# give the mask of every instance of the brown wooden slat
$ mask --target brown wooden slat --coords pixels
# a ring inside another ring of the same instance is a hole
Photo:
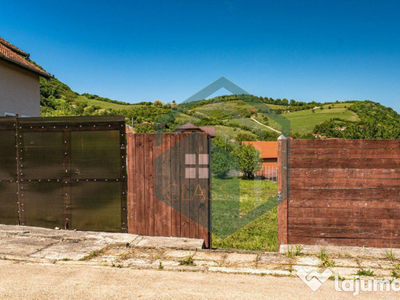
[[[387,219],[391,219],[400,218],[400,210],[386,209],[370,209],[344,208],[340,209],[332,208],[295,208],[291,209],[289,205],[289,211],[288,213],[290,217],[305,217],[314,218],[323,216],[326,218],[346,218],[365,219],[370,218]]]
[[[128,233],[136,233],[136,221],[135,217],[136,209],[136,192],[135,188],[136,182],[136,175],[135,152],[136,147],[135,140],[137,135],[131,134],[127,134],[127,151],[128,173]]]
[[[400,148],[389,149],[385,148],[372,149],[368,148],[325,148],[303,149],[298,148],[296,149],[291,149],[290,154],[297,159],[311,158],[315,159],[332,158],[348,159],[373,158],[400,158]]]
[[[198,231],[198,238],[203,239],[205,242],[207,248],[209,248],[211,244],[210,240],[210,228],[208,228],[209,222],[210,205],[209,203],[210,199],[209,190],[210,192],[209,182],[209,178],[205,179],[199,179],[199,183],[202,190],[206,198],[199,202]],[[201,166],[210,169],[210,157],[209,138],[205,135],[200,135],[199,150],[199,154],[208,154],[208,164]],[[208,176],[210,176],[210,171],[209,171]]]
[[[162,189],[162,182],[155,182],[154,185],[156,191],[153,204],[154,208],[155,227],[154,231],[154,235],[158,236],[162,236],[162,215],[163,211],[162,198],[162,194],[160,191],[160,186]],[[155,180],[159,180],[162,173],[162,167],[163,141],[164,143],[163,135],[159,134],[156,134],[155,137],[154,156],[156,160],[155,163]]]
[[[154,136],[145,134],[144,137],[144,176],[145,176],[143,184],[144,184],[144,195],[146,222],[146,234],[151,236],[154,235],[154,212],[153,207],[154,201],[153,196],[154,198],[154,165],[153,156],[154,140]]]
[[[291,150],[301,149],[306,150],[304,149],[321,148],[332,148],[339,149],[349,148],[380,149],[393,149],[400,148],[400,140],[293,140],[291,143]]]
[[[400,224],[400,219],[360,219],[338,218],[327,218],[323,216],[319,217],[312,218],[304,217],[289,217],[289,222],[291,227],[296,226],[319,227],[329,227],[352,228],[364,228],[364,230],[369,230],[369,228],[386,228],[390,229],[399,228]]]
[[[341,188],[331,189],[322,188],[322,189],[295,188],[291,187],[290,192],[290,199],[307,199],[314,198],[317,202],[319,198],[320,199],[385,199],[398,199],[400,196],[400,188],[391,188],[383,187],[379,188],[361,189],[350,188],[348,189]]]
[[[327,180],[340,178],[359,179],[400,179],[400,169],[332,169],[310,168],[294,168],[290,169],[290,179],[299,178],[308,178],[309,180],[312,178],[324,178]]]
[[[162,187],[165,188],[171,183],[171,171],[170,173],[171,165],[171,153],[170,149],[171,143],[171,134],[164,134],[164,139],[162,147],[163,154],[162,155],[162,181],[163,179]],[[172,214],[171,207],[168,203],[168,200],[165,194],[165,191],[162,191],[163,196],[162,207],[162,213],[160,217],[162,218],[162,236],[172,236]]]
[[[144,134],[138,134],[136,141],[136,166],[138,174],[136,184],[137,188],[136,201],[137,201],[136,212],[137,233],[145,235],[146,233],[146,225],[145,227],[146,221],[145,205],[144,192],[145,170],[144,161]]]
[[[323,169],[336,168],[346,168],[369,169],[396,169],[400,168],[400,158],[396,159],[386,159],[382,158],[370,159],[340,159],[336,158],[320,159],[299,159],[291,157],[289,163],[291,168],[319,168]]]
[[[377,179],[371,178],[367,179],[339,178],[326,178],[322,177],[309,179],[304,177],[303,178],[291,178],[291,187],[296,188],[306,187],[309,188],[360,188],[358,189],[367,188],[395,187],[400,187],[400,179]]]
[[[398,240],[382,239],[377,238],[373,239],[362,239],[340,238],[317,238],[298,236],[289,236],[289,243],[292,244],[315,245],[325,245],[348,246],[368,247],[391,248],[400,248],[400,243]]]
[[[337,200],[317,199],[307,199],[295,200],[291,197],[289,204],[291,209],[298,208],[353,208],[376,209],[400,209],[400,199],[395,200],[391,199],[392,200],[381,199],[377,200],[371,199],[343,199]]]
[[[171,213],[172,213],[171,217],[172,221],[171,231],[171,235],[175,237],[180,237],[180,224],[181,220],[180,207],[180,199],[181,195],[180,182],[181,182],[180,177],[181,176],[180,171],[180,164],[182,161],[180,157],[181,156],[180,145],[179,145],[181,134],[173,134],[171,137],[171,147],[174,151],[173,150],[174,154],[171,158],[171,183],[169,188],[170,194],[170,199],[172,208]]]
[[[194,238],[198,238],[199,228],[198,220],[199,214],[199,195],[198,197],[199,192],[199,188],[201,189],[200,185],[199,176],[199,155],[200,133],[195,132],[190,135],[191,143],[191,153],[195,155],[196,164],[193,166],[196,170],[196,174],[195,178],[190,179],[190,185],[191,195],[189,203],[190,203],[190,237]]]
[[[190,140],[190,134],[187,133],[183,135],[183,140],[181,141],[183,154],[181,156],[184,162],[181,164],[182,170],[181,175],[182,173],[181,191],[182,189],[181,208],[181,237],[190,237],[190,201],[191,197],[190,192],[190,179],[186,179],[185,172],[186,168],[188,167],[185,162],[185,154],[190,154],[191,147]]]
[[[290,226],[289,229],[292,235],[297,236],[302,236],[318,238],[343,238],[343,237],[355,239],[371,238],[390,239],[395,239],[400,241],[400,233],[398,229],[378,228],[369,228],[366,230],[363,228],[348,228],[326,227],[312,227],[294,226]]]

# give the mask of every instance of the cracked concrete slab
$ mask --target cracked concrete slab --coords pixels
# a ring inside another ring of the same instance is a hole
[[[202,249],[204,244],[204,240],[200,239],[193,239],[173,237],[163,237],[145,236],[141,236],[140,240],[139,240],[133,245],[139,247],[162,248],[171,248],[171,245],[173,245],[173,248],[182,249]]]
[[[309,272],[313,270],[320,272],[325,269],[317,255],[312,255],[308,252],[299,256],[289,257],[285,254],[264,252],[227,250],[220,249],[214,250],[198,249],[203,245],[203,240],[194,240],[183,238],[157,237],[151,237],[119,233],[91,232],[56,230],[31,227],[0,225],[0,259],[9,259],[30,264],[82,264],[123,268],[153,269],[181,271],[205,271],[240,274],[295,276],[298,269],[302,268]],[[329,263],[333,266],[328,268],[343,278],[354,278],[362,268],[372,270],[377,277],[391,278],[396,265],[400,265],[400,261],[395,255],[391,260],[386,257],[373,258],[366,256],[353,256],[340,252],[336,255],[329,252]],[[188,257],[192,257],[193,261],[188,261],[182,265],[179,261],[185,261]]]
[[[233,253],[231,253],[229,254],[228,254],[224,262],[224,264],[229,265],[237,265],[239,264],[245,266],[251,266],[255,265],[258,255],[256,254]]]
[[[79,260],[93,253],[111,245],[114,247],[155,247],[180,249],[182,248],[195,250],[203,246],[204,240],[179,238],[151,237],[141,236],[125,233],[94,232],[86,231],[74,231],[58,230],[26,226],[0,225],[0,256],[15,257],[25,257],[55,260]]]
[[[33,254],[37,252],[46,247],[50,246],[56,242],[55,240],[42,238],[32,237],[25,236],[25,237],[18,236],[8,237],[9,238],[2,237],[0,241],[0,255],[6,255],[27,256]]]

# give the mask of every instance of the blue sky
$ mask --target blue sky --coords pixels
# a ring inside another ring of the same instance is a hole
[[[306,101],[324,101],[354,99],[368,99],[376,101],[400,111],[400,1],[372,1],[366,0],[328,1],[324,0],[306,1],[227,1],[175,1],[171,0],[99,1],[29,1],[22,0],[3,3],[0,13],[0,35],[31,54],[35,61],[79,93],[87,92],[128,102],[151,101],[158,99],[168,102],[173,100],[182,101],[221,76],[225,76],[250,93],[257,95]]]

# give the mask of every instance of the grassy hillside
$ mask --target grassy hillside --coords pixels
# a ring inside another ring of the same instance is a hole
[[[350,121],[356,121],[359,119],[356,113],[346,108],[350,105],[347,103],[340,103],[336,104],[328,104],[320,106],[324,109],[313,109],[284,114],[285,118],[287,118],[290,122],[292,132],[296,132],[302,134],[311,133],[315,127],[315,126],[323,122],[328,121],[333,118],[338,118]],[[271,125],[275,128],[280,128],[279,124],[278,124],[272,120]]]
[[[313,134],[330,137],[353,138],[398,138],[398,129],[400,122],[400,116],[391,109],[370,101],[354,101],[322,103],[313,102],[307,103],[284,99],[274,99],[266,97],[258,97],[250,95],[236,95],[216,97],[212,99],[180,104],[173,103],[165,104],[160,101],[148,102],[133,104],[117,101],[91,94],[79,94],[71,90],[68,86],[56,79],[47,80],[41,79],[41,103],[43,116],[112,115],[124,115],[128,123],[136,128],[136,132],[154,132],[162,123],[168,126],[162,126],[163,130],[172,130],[182,124],[189,122],[199,126],[216,126],[217,137],[226,140],[276,140],[280,134],[271,129],[282,131],[282,123],[285,127],[290,127],[290,135],[296,138],[314,138]],[[255,123],[254,119],[264,124]],[[379,129],[373,130],[374,125]]]

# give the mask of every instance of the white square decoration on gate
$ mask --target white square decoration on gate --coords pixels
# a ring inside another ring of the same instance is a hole
[[[210,178],[209,177],[209,168],[199,168],[199,178],[204,179]]]
[[[199,164],[202,165],[207,165],[209,164],[208,159],[209,155],[207,154],[199,154]]]
[[[185,157],[185,164],[188,165],[195,165],[196,163],[196,154],[186,154]]]
[[[196,161],[196,154],[185,154],[185,164],[191,166],[186,166],[185,173],[185,178],[188,179],[193,179],[197,178],[197,169],[198,171],[198,178],[201,179],[208,179],[209,177],[209,155],[207,154],[198,154],[197,164]]]
[[[186,168],[185,173],[185,178],[189,179],[196,178],[196,168]]]

